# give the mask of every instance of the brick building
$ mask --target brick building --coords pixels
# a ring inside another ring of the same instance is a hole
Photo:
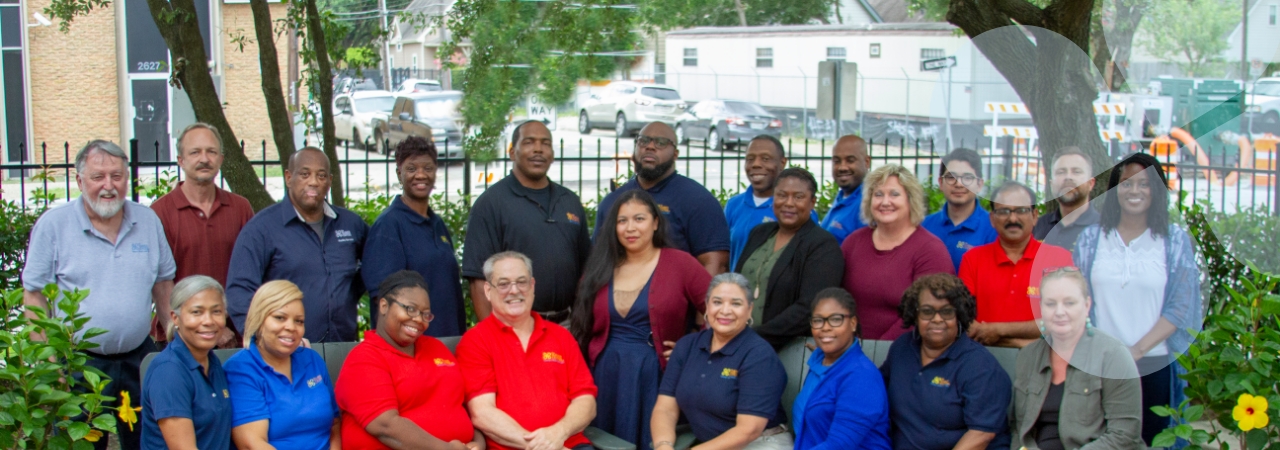
[[[71,151],[90,139],[108,139],[123,144],[134,138],[160,143],[158,155],[153,144],[140,160],[174,160],[177,134],[196,119],[186,93],[168,86],[169,54],[144,0],[118,0],[109,6],[76,18],[65,34],[41,12],[52,0],[0,0],[0,154],[4,162],[15,162],[24,157],[29,161],[39,161],[41,144],[49,145],[49,162],[63,161],[62,143],[70,143]],[[211,61],[215,83],[225,104],[226,115],[238,137],[245,142],[250,160],[262,157],[264,140],[268,156],[276,154],[260,85],[260,71],[251,10],[246,0],[196,0],[201,29]],[[288,93],[288,34],[276,38],[284,87]],[[270,4],[273,19],[283,18],[287,9],[283,3],[274,2]],[[239,35],[247,38],[243,50],[235,40]]]

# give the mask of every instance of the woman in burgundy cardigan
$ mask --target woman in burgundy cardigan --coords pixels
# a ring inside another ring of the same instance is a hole
[[[610,381],[598,384],[597,411],[594,426],[644,448],[649,448],[651,439],[649,424],[657,398],[661,374],[674,343],[688,332],[691,319],[705,311],[705,297],[711,277],[694,257],[680,250],[667,247],[667,223],[651,195],[642,190],[632,190],[622,195],[607,212],[586,265],[571,318],[571,328],[583,351],[596,379]]]

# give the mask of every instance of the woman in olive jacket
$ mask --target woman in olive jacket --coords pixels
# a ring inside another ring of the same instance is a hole
[[[841,286],[844,269],[844,258],[836,238],[811,220],[811,213],[816,201],[817,181],[806,169],[788,168],[780,172],[774,192],[774,213],[778,221],[760,224],[751,231],[735,271],[747,277],[755,291],[754,295],[762,305],[753,312],[753,325],[757,333],[777,349],[797,337],[811,336],[810,321],[811,303],[818,292],[826,288]]]

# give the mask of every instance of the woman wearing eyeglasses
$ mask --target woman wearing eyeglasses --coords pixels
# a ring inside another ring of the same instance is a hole
[[[1159,417],[1149,409],[1157,405],[1179,405],[1183,398],[1183,380],[1177,377],[1180,367],[1176,362],[1177,356],[1186,352],[1193,340],[1187,329],[1199,331],[1203,321],[1198,268],[1191,239],[1183,229],[1170,221],[1168,183],[1157,159],[1147,154],[1136,153],[1123,159],[1111,172],[1100,222],[1085,229],[1076,242],[1075,262],[1089,280],[1095,302],[1092,317],[1094,325],[1123,342],[1128,348],[1142,378],[1143,438],[1149,445],[1155,435],[1170,425],[1168,418]]]
[[[886,359],[880,369],[888,389],[892,434],[897,449],[957,449],[1008,448],[1010,441],[1007,423],[1007,409],[1011,399],[1012,381],[990,352],[967,335],[966,330],[976,318],[976,301],[960,278],[947,274],[931,274],[919,279],[903,294],[899,314],[905,325],[914,327],[913,331],[898,338],[891,346]]]
[[[571,327],[596,380],[608,380],[598,384],[596,416],[592,425],[643,448],[650,448],[649,424],[658,395],[659,381],[672,348],[688,331],[690,309],[702,312],[710,276],[693,256],[676,249],[668,248],[667,221],[652,197],[642,189],[624,192],[607,212],[588,260],[571,318]]]
[[[884,382],[873,363],[865,356],[858,344],[859,324],[857,306],[852,296],[842,288],[826,288],[817,294],[808,321],[817,346],[807,362],[808,372],[801,390],[793,404],[793,423],[796,437],[795,450],[820,449],[824,450],[851,449],[889,450],[892,446],[889,436],[889,407]]]
[[[839,244],[832,235],[821,228],[810,218],[816,199],[817,182],[807,170],[800,168],[790,168],[780,171],[773,193],[773,208],[776,220],[755,226],[748,238],[743,255],[734,271],[746,275],[752,282],[755,297],[762,300],[760,307],[754,309],[752,321],[757,332],[777,349],[793,339],[809,335],[808,318],[814,296],[823,289],[840,286],[844,270],[844,261]]]
[[[1013,447],[1036,448],[1043,450],[1060,450],[1067,449],[1124,450],[1145,448],[1140,433],[1142,426],[1142,393],[1136,368],[1124,344],[1091,326],[1088,318],[1092,300],[1088,293],[1088,283],[1079,270],[1070,266],[1048,270],[1042,277],[1040,287],[1040,316],[1038,320],[1044,337],[1023,348],[1018,354],[1015,372],[1016,380],[1012,423]]]
[[[923,187],[912,173],[902,166],[889,164],[872,171],[863,182],[864,192],[860,215],[868,226],[852,233],[841,245],[845,263],[843,287],[857,299],[861,310],[861,336],[866,339],[893,340],[906,332],[898,315],[898,307],[903,292],[918,278],[933,273],[956,273],[950,255],[941,240],[920,226],[926,214],[926,201]]]
[[[380,285],[379,311],[381,316],[376,329],[365,332],[365,339],[352,350],[345,361],[335,389],[336,400],[342,412],[342,446],[345,450],[399,448],[405,443],[414,443],[426,448],[459,450],[484,448],[484,439],[474,428],[465,408],[463,378],[456,359],[440,341],[424,334],[433,318],[427,283],[416,271],[403,270],[387,276]]]

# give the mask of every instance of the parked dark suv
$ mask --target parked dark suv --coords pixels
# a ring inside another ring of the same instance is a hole
[[[718,151],[734,148],[738,142],[746,143],[757,136],[763,134],[780,137],[783,124],[780,120],[757,103],[731,100],[706,100],[697,103],[678,119],[676,130],[677,139],[681,145],[692,139],[703,140],[708,148]]]

